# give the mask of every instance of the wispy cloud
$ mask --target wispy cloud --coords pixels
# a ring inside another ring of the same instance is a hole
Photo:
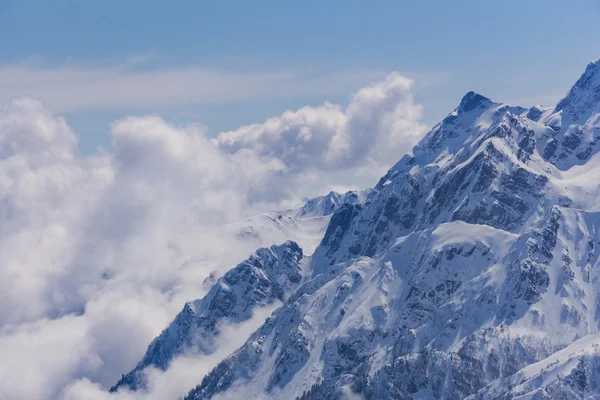
[[[329,71],[314,68],[266,70],[224,70],[201,66],[183,66],[159,68],[149,68],[147,54],[114,65],[102,66],[78,65],[45,66],[30,62],[0,66],[0,104],[14,97],[29,96],[40,100],[53,111],[64,112],[105,108],[174,106],[195,103],[199,104],[306,97],[311,96],[327,96],[333,93],[347,92],[386,75],[378,70],[352,69]]]

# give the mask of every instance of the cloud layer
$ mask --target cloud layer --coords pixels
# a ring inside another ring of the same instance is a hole
[[[16,96],[27,96],[36,98],[55,111],[66,112],[95,109],[127,107],[159,107],[192,104],[217,104],[249,100],[290,99],[344,92],[382,76],[381,71],[367,70],[345,70],[334,73],[317,70],[307,72],[293,69],[245,71],[225,71],[204,67],[183,67],[154,69],[148,68],[145,57],[139,57],[119,65],[105,66],[66,65],[62,66],[37,65],[30,63],[0,66],[0,104]]]
[[[71,399],[86,393],[107,397],[98,390],[108,387],[141,358],[149,342],[166,326],[185,301],[200,297],[205,289],[202,283],[210,272],[230,268],[253,251],[252,245],[234,241],[219,226],[267,209],[276,209],[307,195],[316,195],[335,183],[336,174],[366,174],[374,179],[407,151],[424,131],[419,122],[421,108],[412,101],[410,80],[393,73],[384,80],[356,92],[347,108],[328,103],[320,107],[306,107],[208,140],[200,126],[175,126],[156,116],[129,117],[112,123],[111,132],[115,151],[82,157],[77,151],[78,137],[63,119],[52,114],[37,101],[27,98],[9,101],[0,111],[0,311],[0,399]],[[189,369],[189,360],[180,360],[183,369]]]

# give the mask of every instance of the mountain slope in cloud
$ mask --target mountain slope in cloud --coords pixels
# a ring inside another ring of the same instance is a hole
[[[138,390],[146,388],[144,369],[151,367],[166,370],[173,359],[184,354],[213,354],[219,345],[217,339],[220,334],[219,325],[226,323],[233,327],[250,319],[254,311],[284,300],[298,287],[303,275],[302,264],[307,260],[302,248],[295,242],[289,241],[283,244],[259,249],[249,258],[224,274],[203,298],[187,303],[171,324],[150,344],[144,357],[133,370],[123,376],[110,391],[116,391],[120,389]],[[332,213],[343,204],[358,204],[364,197],[364,192],[348,192],[342,195],[331,191],[328,195],[309,200],[300,209],[259,215],[223,227],[234,232],[238,240],[249,241],[269,242],[284,238],[301,237],[310,251],[314,251],[314,243],[318,243],[323,235],[325,227]]]
[[[257,249],[294,239],[307,255],[313,252],[324,232],[329,216],[295,215],[293,211],[266,212],[290,207],[304,197],[328,191],[336,185],[335,174],[353,175],[371,171],[371,160],[359,158],[327,168],[261,152],[249,141],[232,151],[207,138],[199,125],[179,126],[156,116],[128,117],[114,122],[109,130],[114,146],[110,151],[85,156],[77,152],[78,137],[63,118],[57,117],[33,99],[15,99],[0,108],[0,349],[6,361],[0,364],[0,398],[59,399],[80,383],[89,382],[96,391],[109,388],[141,359],[149,343],[172,321],[186,301],[204,296],[213,281]],[[371,112],[389,116],[387,125],[374,125],[382,144],[392,137],[403,144],[403,132],[411,144],[416,140],[413,132],[386,129],[391,124],[408,119],[418,125],[418,106],[412,102],[410,83],[392,90],[391,96],[371,97]],[[387,93],[387,80],[371,85],[369,91]],[[309,118],[303,122],[308,130],[315,128]],[[189,384],[168,393],[183,393]],[[275,141],[286,142],[286,138],[275,135]],[[406,115],[389,110],[406,110]],[[377,119],[364,120],[366,126]],[[159,398],[168,396],[161,390]]]
[[[363,202],[369,190],[349,191],[342,194],[332,191],[326,195],[307,200],[303,206],[297,209],[263,213],[224,225],[224,230],[233,233],[238,239],[248,243],[256,243],[256,247],[274,243],[279,243],[284,239],[296,241],[307,255],[311,255],[320,242],[333,212],[343,204],[357,204]]]
[[[281,399],[342,399],[350,392],[368,399],[480,399],[511,398],[522,393],[532,398],[585,398],[598,394],[595,341],[600,326],[598,250],[600,239],[600,187],[594,177],[600,172],[599,73],[595,61],[558,106],[545,110],[507,106],[470,91],[456,109],[434,128],[381,179],[362,204],[343,204],[332,216],[324,237],[307,266],[307,279],[237,351],[223,361],[185,397],[191,400],[223,398],[244,392],[245,397]]]
[[[187,303],[171,324],[149,346],[145,356],[133,370],[124,376],[110,391],[115,391],[122,387],[136,390],[145,386],[142,370],[149,366],[166,370],[171,360],[187,351],[197,352],[203,354],[212,354],[216,349],[216,337],[220,334],[219,325],[225,321],[236,324],[249,320],[256,308],[269,306],[277,301],[282,301],[300,283],[301,275],[302,249],[294,242],[287,242],[283,245],[260,249],[248,259],[226,273],[203,298]]]

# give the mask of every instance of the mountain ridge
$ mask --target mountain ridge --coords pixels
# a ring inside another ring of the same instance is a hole
[[[110,388],[111,393],[125,389],[134,390],[144,390],[147,384],[145,370],[149,368],[167,369],[169,365],[176,357],[188,354],[214,354],[217,349],[221,323],[239,324],[250,319],[254,310],[271,306],[276,302],[285,300],[298,285],[303,277],[302,264],[306,262],[308,256],[295,241],[289,240],[282,244],[259,248],[247,259],[228,271],[219,280],[212,273],[204,283],[211,288],[203,298],[186,303],[181,311],[161,334],[149,345],[145,355],[133,369],[122,376],[118,382]],[[307,225],[312,235],[319,234],[318,227],[326,222],[335,209],[345,203],[356,204],[362,200],[365,192],[351,191],[341,194],[332,191],[327,195],[308,200],[300,209],[258,215],[228,226],[240,240],[258,240],[262,242],[273,235],[281,237],[302,237],[303,226]],[[267,220],[268,224],[256,223],[257,218]],[[304,247],[311,247],[305,239]],[[275,232],[264,232],[273,228]]]
[[[465,95],[457,108],[435,127],[381,179],[362,204],[345,204],[334,212],[326,232],[310,262],[311,276],[250,338],[246,344],[209,373],[185,399],[206,399],[237,388],[256,396],[266,393],[272,398],[339,399],[347,388],[369,399],[496,398],[486,387],[554,354],[580,338],[598,331],[598,293],[593,283],[598,281],[596,243],[600,243],[597,227],[597,186],[580,178],[596,168],[598,131],[595,94],[596,63],[592,63],[558,106],[551,109],[514,107],[494,102],[472,91]],[[576,125],[561,117],[570,103],[586,106]],[[556,386],[553,394],[580,393],[565,384]],[[593,97],[581,103],[578,96],[590,88]],[[532,388],[546,396],[544,386]]]

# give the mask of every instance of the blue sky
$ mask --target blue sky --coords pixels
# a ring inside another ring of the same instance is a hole
[[[126,115],[156,113],[176,122],[199,122],[206,125],[210,136],[306,105],[320,105],[326,100],[346,104],[352,92],[394,70],[415,79],[415,100],[424,106],[424,122],[431,125],[453,109],[464,93],[472,89],[496,100],[527,105],[539,103],[550,105],[564,94],[590,61],[600,58],[600,23],[600,1],[427,1],[409,2],[387,1],[309,1],[297,2],[275,1],[112,1],[94,2],[55,0],[0,0],[0,103],[13,96],[29,95],[40,98],[50,109],[65,116],[80,136],[80,151],[91,154],[99,145],[107,147],[110,122]]]

